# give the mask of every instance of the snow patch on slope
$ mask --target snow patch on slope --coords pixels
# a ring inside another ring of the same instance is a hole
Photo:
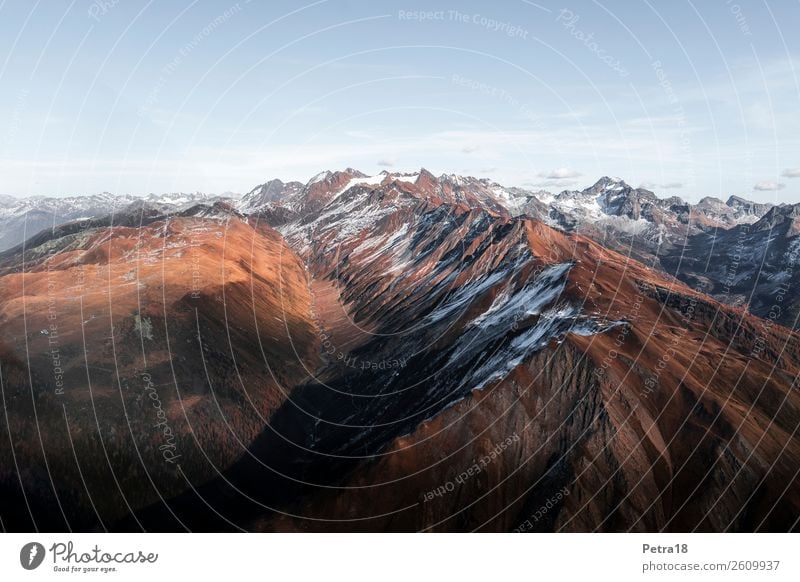
[[[566,303],[559,304],[559,299],[565,288],[572,261],[548,266],[534,279],[515,292],[511,281],[496,297],[487,310],[468,323],[449,356],[446,366],[468,366],[465,380],[471,389],[480,389],[490,382],[504,377],[530,355],[546,347],[552,339],[561,342],[566,334],[593,335],[625,323],[621,321],[610,322],[583,315],[579,307]],[[498,280],[508,280],[503,272],[499,272],[468,288],[465,292],[459,293],[443,308],[436,313],[437,319],[446,316],[458,307],[462,307]]]

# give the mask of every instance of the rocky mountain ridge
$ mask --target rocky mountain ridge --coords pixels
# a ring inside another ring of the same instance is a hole
[[[12,447],[0,449],[3,524],[13,529],[225,530],[508,531],[518,529],[559,491],[565,492],[537,531],[783,531],[796,528],[800,492],[793,486],[800,448],[795,429],[800,403],[792,380],[800,373],[800,335],[715,299],[651,267],[583,236],[523,215],[513,216],[502,199],[514,195],[482,181],[425,172],[371,178],[350,172],[321,174],[297,192],[253,209],[217,201],[166,214],[149,207],[48,229],[0,257],[2,380]],[[593,196],[631,221],[656,216],[657,202],[627,203],[637,195],[613,179],[589,193],[564,194],[562,203]],[[761,219],[794,231],[794,215],[773,208],[751,227],[758,234]],[[11,469],[15,460],[35,469],[21,480]],[[65,445],[74,447],[86,469],[78,472]],[[60,374],[51,374],[55,340]],[[105,491],[101,507],[91,505],[96,491]],[[47,437],[37,445],[36,428],[45,426]],[[24,509],[31,499],[38,512],[28,515]],[[49,482],[44,459],[57,478]]]

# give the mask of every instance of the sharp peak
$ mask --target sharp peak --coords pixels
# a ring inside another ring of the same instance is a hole
[[[592,188],[603,187],[612,184],[617,184],[626,186],[631,187],[624,179],[616,176],[610,176],[604,175],[595,182],[591,187]]]
[[[385,169],[380,171],[378,175],[412,175],[425,173],[430,175],[430,172],[424,168],[420,168],[417,170],[389,170]]]
[[[376,176],[424,176],[437,180],[458,179],[468,181],[475,181],[494,182],[493,179],[486,177],[482,178],[467,174],[463,174],[452,172],[447,172],[437,175],[423,166],[416,170],[402,170],[384,169],[373,175]],[[348,167],[343,170],[326,170],[319,172],[310,178],[307,184],[312,184],[327,179],[336,174],[345,174],[353,176],[355,178],[364,178],[373,177],[358,170],[352,167]],[[277,178],[266,183],[281,182]]]
[[[732,206],[738,202],[739,203],[755,204],[756,203],[741,196],[735,195],[730,195],[725,204],[729,206]]]
[[[346,167],[343,171],[335,172],[333,173],[342,173],[352,175],[355,177],[367,177],[367,174],[364,173],[356,169],[351,167]]]
[[[227,202],[218,200],[213,202],[199,203],[193,205],[178,214],[181,216],[210,216],[211,214],[224,215],[236,217],[242,217],[242,214],[236,210],[234,206]]]
[[[280,187],[284,186],[285,184],[281,179],[277,178],[273,178],[257,185],[250,190],[247,194],[252,194],[258,192],[263,192],[265,189],[268,190],[277,186]]]
[[[481,178],[470,174],[464,174],[454,173],[444,173],[437,177],[441,180],[455,179],[464,181],[485,182],[493,182],[493,180],[489,178],[485,177]],[[433,175],[426,170],[422,169],[421,172],[425,172],[430,175]]]
[[[316,178],[332,176],[338,174],[347,174],[352,175],[355,177],[368,176],[360,171],[351,167],[347,167],[343,169],[337,169],[331,170],[329,169],[319,172],[312,177],[312,180]]]

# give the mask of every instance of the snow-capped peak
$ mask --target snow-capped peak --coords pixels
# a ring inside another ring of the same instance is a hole
[[[314,176],[307,182],[307,187],[317,183],[324,181],[332,175],[332,172],[327,170],[319,173]]]
[[[631,189],[631,188],[623,179],[616,177],[602,176],[589,190],[593,193],[599,193],[611,191],[619,191]]]

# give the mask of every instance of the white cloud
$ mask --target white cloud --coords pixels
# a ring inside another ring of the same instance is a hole
[[[650,190],[659,189],[678,189],[683,187],[683,183],[679,182],[669,182],[661,184],[650,182],[643,182],[639,187]]]
[[[386,159],[382,159],[377,162],[377,166],[384,167],[393,167],[396,163],[392,160]]]
[[[466,154],[477,152],[480,148],[480,146],[476,145],[467,145],[462,148],[462,153],[468,153]]]
[[[788,169],[785,169],[782,174],[783,177],[791,178],[795,178],[800,177],[800,168],[792,168]]]
[[[538,176],[549,180],[563,180],[580,177],[582,175],[580,172],[567,168],[560,168],[552,170],[538,173]]]
[[[763,191],[776,191],[784,188],[785,184],[774,181],[769,180],[765,180],[757,183],[753,187],[754,190]]]
[[[539,182],[527,182],[522,185],[526,187],[545,188],[556,188],[565,189],[573,187],[577,184],[577,180],[561,179],[550,179]]]

